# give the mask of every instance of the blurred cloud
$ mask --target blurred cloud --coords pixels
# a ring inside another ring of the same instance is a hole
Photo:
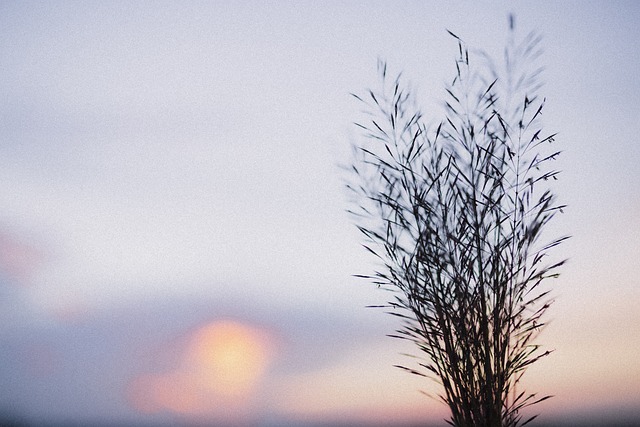
[[[92,422],[98,419],[118,423],[130,420],[178,423],[186,422],[255,423],[257,418],[274,419],[311,419],[319,414],[339,418],[343,415],[360,416],[348,410],[348,399],[356,398],[365,405],[367,399],[358,398],[356,392],[368,389],[374,395],[387,389],[383,377],[373,377],[374,372],[394,370],[389,363],[398,352],[387,345],[387,358],[379,358],[379,351],[369,349],[371,342],[380,343],[380,330],[388,330],[389,325],[382,313],[363,310],[362,316],[346,316],[338,310],[315,311],[305,307],[283,310],[253,302],[229,298],[168,298],[157,295],[108,308],[93,307],[77,315],[63,316],[58,313],[42,312],[39,323],[3,329],[0,335],[0,364],[0,381],[8,386],[0,391],[0,402],[13,413],[21,414],[33,422],[51,419],[72,419]],[[354,375],[345,375],[358,352],[364,352],[372,363],[366,362],[359,372],[369,380],[348,385]],[[329,405],[321,412],[304,401],[311,398],[326,402],[341,389],[345,390],[341,405]],[[406,378],[399,372],[398,391]]]
[[[44,251],[26,238],[22,238],[15,234],[4,229],[0,228],[0,281],[8,285],[27,286],[31,284],[32,277],[36,271],[41,266],[45,259]]]

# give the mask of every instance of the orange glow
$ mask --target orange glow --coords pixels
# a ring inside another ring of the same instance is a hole
[[[181,414],[186,414],[197,411],[199,406],[199,397],[196,393],[196,390],[187,382],[185,377],[174,373],[172,373],[162,376],[144,376],[136,379],[130,386],[130,394],[134,407],[141,412],[146,413],[154,413],[166,410]]]
[[[212,417],[228,421],[243,417],[248,410],[248,406],[271,360],[272,352],[269,337],[262,331],[244,324],[232,321],[216,321],[200,328],[189,335],[187,345],[178,367],[173,371],[160,375],[147,375],[136,378],[129,386],[129,397],[132,404],[139,412],[150,413],[166,411],[187,416]]]
[[[391,346],[388,339],[384,336],[361,347],[354,347],[339,360],[318,370],[293,374],[274,382],[271,393],[278,398],[272,402],[278,411],[291,419],[304,423],[323,423],[332,422],[337,425],[350,423],[368,425],[409,424],[432,421],[438,422],[446,416],[446,408],[440,402],[429,398],[419,392],[420,389],[435,395],[438,391],[436,386],[415,375],[409,375],[392,365],[403,361],[398,352],[402,345],[410,349],[409,343],[401,343],[397,346]]]
[[[233,322],[218,322],[205,326],[194,335],[189,351],[188,360],[192,368],[202,375],[202,386],[221,395],[231,397],[239,397],[245,395],[252,390],[265,371],[268,360],[266,348],[262,339],[257,332],[246,326]]]

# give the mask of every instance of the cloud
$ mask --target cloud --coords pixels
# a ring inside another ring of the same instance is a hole
[[[341,307],[294,305],[285,302],[277,306],[262,298],[241,298],[236,294],[247,288],[241,281],[223,284],[212,284],[212,289],[220,288],[234,290],[205,297],[198,293],[178,297],[158,294],[151,291],[143,297],[121,300],[119,304],[89,305],[77,310],[51,311],[25,299],[24,310],[15,309],[16,300],[11,300],[12,310],[26,313],[24,322],[11,326],[5,323],[0,330],[0,343],[5,351],[0,353],[0,382],[11,386],[0,392],[0,404],[12,404],[28,421],[51,420],[70,420],[88,422],[97,419],[116,422],[215,422],[220,424],[249,423],[256,419],[297,416],[313,410],[290,393],[305,389],[308,378],[319,382],[314,392],[308,390],[301,396],[307,399],[331,400],[331,382],[353,392],[359,387],[385,389],[371,382],[346,387],[340,377],[358,357],[352,356],[360,351],[367,353],[372,339],[392,343],[384,334],[393,330],[389,317],[378,311],[361,309],[346,313]],[[321,384],[322,372],[337,373]],[[369,375],[378,368],[365,362]],[[327,411],[341,410],[341,406],[331,407]],[[397,351],[390,345],[389,351],[395,355]],[[242,354],[243,360],[233,354]]]
[[[45,258],[44,252],[34,244],[27,239],[10,232],[4,229],[0,229],[0,277],[4,277],[8,283],[23,286],[27,286],[31,284],[31,278],[35,271],[43,262]]]

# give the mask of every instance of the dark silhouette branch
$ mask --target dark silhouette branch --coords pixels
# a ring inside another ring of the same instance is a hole
[[[514,43],[512,20],[510,38],[505,53],[505,69],[502,73],[489,56],[480,52],[478,66],[461,38],[450,32],[458,44],[455,79],[446,89],[445,116],[435,130],[430,129],[400,75],[390,81],[387,64],[379,60],[380,90],[368,90],[365,95],[352,95],[364,105],[369,119],[356,123],[365,138],[356,149],[350,185],[358,207],[352,213],[366,241],[364,247],[380,261],[384,268],[372,275],[360,275],[381,287],[395,291],[395,298],[386,307],[402,320],[402,327],[392,336],[412,341],[427,358],[417,368],[401,367],[411,373],[438,379],[444,389],[441,398],[451,410],[450,424],[457,426],[519,426],[533,419],[522,420],[521,409],[549,398],[516,391],[525,369],[549,353],[533,342],[544,325],[543,317],[552,301],[541,285],[545,279],[556,277],[564,261],[545,264],[549,251],[567,238],[558,238],[540,246],[538,241],[545,226],[561,208],[548,185],[559,173],[550,166],[561,152],[550,148],[556,134],[543,136],[540,120],[545,100],[538,95],[540,68],[534,65],[540,53],[540,38],[532,33],[519,44]]]

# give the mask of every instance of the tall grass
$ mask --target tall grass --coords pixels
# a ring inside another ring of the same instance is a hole
[[[567,237],[540,242],[543,229],[563,206],[558,204],[550,185],[559,173],[552,166],[560,152],[554,149],[555,135],[543,133],[540,121],[545,101],[539,94],[541,68],[535,65],[540,54],[540,38],[532,33],[516,44],[512,21],[502,67],[484,53],[474,53],[452,32],[457,44],[454,79],[446,88],[445,117],[431,128],[401,76],[390,77],[385,62],[379,61],[380,87],[355,96],[364,107],[366,119],[357,123],[363,137],[356,147],[349,187],[355,196],[356,206],[351,212],[366,241],[364,247],[380,260],[381,270],[363,276],[379,286],[394,291],[388,312],[402,319],[402,325],[395,336],[412,341],[420,351],[416,367],[401,367],[409,372],[437,380],[442,386],[441,400],[449,406],[451,426],[523,426],[536,417],[523,419],[522,408],[549,398],[520,390],[519,384],[527,367],[550,353],[534,342],[544,324],[543,316],[553,300],[542,282],[558,275],[557,270],[565,261],[549,261],[548,252]]]

